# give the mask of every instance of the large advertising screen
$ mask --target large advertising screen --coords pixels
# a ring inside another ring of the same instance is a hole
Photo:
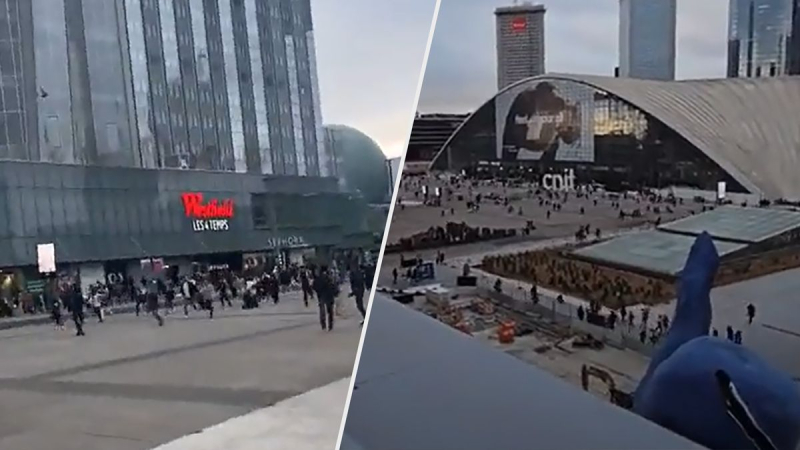
[[[594,89],[574,82],[548,80],[532,85],[517,86],[499,96],[496,100],[497,158],[505,162],[522,161],[560,161],[595,162],[594,141]]]

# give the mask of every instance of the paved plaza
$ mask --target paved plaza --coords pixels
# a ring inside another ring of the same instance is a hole
[[[540,206],[536,195],[528,196],[528,187],[505,188],[498,184],[482,184],[473,188],[462,186],[454,190],[453,195],[443,197],[442,206],[423,206],[420,192],[422,184],[428,186],[432,193],[436,187],[446,186],[443,182],[431,177],[417,177],[403,180],[398,196],[400,203],[394,210],[388,243],[396,243],[399,239],[427,230],[432,226],[444,226],[449,222],[464,223],[473,227],[508,228],[522,229],[529,220],[538,228],[532,232],[530,239],[548,239],[574,235],[580,226],[591,224],[593,229],[598,227],[605,233],[624,228],[636,227],[655,220],[660,216],[664,223],[702,211],[702,205],[684,199],[684,204],[672,207],[674,213],[666,213],[665,204],[660,204],[660,213],[647,212],[648,201],[632,198],[618,198],[621,209],[629,213],[639,208],[643,215],[639,218],[619,219],[619,211],[611,206],[612,200],[609,195],[593,194],[588,198],[578,198],[572,192],[560,211],[553,212],[547,219],[547,205]],[[473,195],[508,197],[516,212],[510,213],[502,204],[498,205],[490,200],[482,200],[480,211],[469,212],[465,200],[458,201],[458,195],[467,200],[470,190]],[[584,215],[579,211],[584,208]],[[518,213],[520,207],[523,213]]]
[[[572,193],[561,211],[551,213],[551,219],[546,218],[547,206],[540,207],[535,197],[527,199],[527,188],[505,188],[498,184],[482,184],[471,192],[518,198],[510,204],[522,208],[524,215],[508,213],[505,207],[488,200],[483,202],[479,212],[468,212],[464,201],[457,201],[457,194],[466,195],[470,189],[462,185],[441,207],[422,206],[418,193],[425,184],[433,193],[436,186],[445,187],[444,183],[431,177],[417,177],[403,180],[399,196],[405,207],[395,209],[389,234],[389,242],[450,222],[465,222],[470,226],[493,227],[524,227],[526,220],[533,220],[538,229],[530,236],[474,243],[420,251],[404,257],[415,256],[432,261],[439,250],[446,255],[446,263],[436,267],[436,280],[426,280],[423,284],[440,284],[446,287],[454,286],[465,262],[474,267],[486,256],[505,254],[556,246],[571,242],[577,227],[589,223],[602,229],[605,236],[627,234],[638,229],[652,227],[646,222],[654,220],[659,215],[646,211],[647,201],[633,198],[617,200],[625,212],[640,208],[647,220],[620,220],[610,198],[596,195],[589,198],[577,198]],[[800,350],[800,268],[715,288],[712,292],[713,326],[724,336],[727,325],[742,331],[744,344],[755,350],[773,364],[800,381],[800,360],[796,356]],[[400,268],[400,254],[386,254],[379,275],[379,286],[402,288],[410,287]],[[665,214],[662,203],[660,216],[663,224],[702,211],[702,204],[684,200],[684,204],[673,208],[673,214]],[[502,285],[521,292],[529,292],[530,283],[505,278]],[[650,307],[652,318],[664,313],[673,316],[674,302]],[[757,312],[754,325],[747,325],[746,308],[747,303],[755,304]],[[586,307],[586,301],[565,295],[566,301]],[[392,282],[392,271],[396,267],[401,277],[395,286]],[[540,288],[540,293],[554,297],[559,293]],[[473,268],[475,274],[497,278]],[[639,307],[628,308],[640,316]],[[585,214],[579,214],[582,206]]]
[[[343,296],[343,316],[332,333],[320,331],[316,303],[305,309],[297,293],[284,295],[277,306],[263,304],[258,310],[244,311],[238,304],[234,309],[216,310],[213,322],[201,311],[192,312],[189,318],[175,312],[160,329],[152,317],[129,314],[114,315],[101,325],[87,315],[86,337],[76,338],[72,329],[54,330],[52,325],[35,325],[0,331],[0,448],[4,450],[51,450],[150,449],[239,416],[268,407],[320,387],[334,384],[351,375],[360,335],[359,316],[351,300]],[[330,407],[319,412],[337,433],[341,412],[332,416]],[[312,443],[321,432],[312,428]],[[344,396],[335,408],[344,409]]]

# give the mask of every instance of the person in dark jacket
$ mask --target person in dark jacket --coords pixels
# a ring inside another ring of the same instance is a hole
[[[72,318],[77,330],[77,336],[86,336],[83,327],[85,318],[84,315],[84,301],[80,286],[76,285],[72,286],[70,294],[70,309],[72,314]]]
[[[336,295],[337,288],[326,267],[321,267],[313,283],[313,288],[317,295],[320,315],[320,323],[323,331],[326,330],[330,331],[333,329],[334,315],[334,302]]]
[[[361,315],[364,320],[366,316],[366,311],[364,307],[363,301],[365,290],[365,284],[364,275],[361,269],[357,265],[351,269],[349,277],[351,286],[351,294],[355,297],[356,306]],[[361,324],[363,325],[364,321],[362,319]]]
[[[164,326],[164,320],[159,311],[159,295],[160,285],[157,280],[152,280],[148,287],[147,294],[147,306],[148,312],[154,316],[158,322],[159,326]]]
[[[277,305],[279,302],[280,282],[278,277],[279,276],[275,275],[270,278],[269,289],[271,296],[273,300],[273,303]]]
[[[165,294],[165,306],[167,310],[167,314],[171,314],[174,310],[175,289],[174,287],[175,283],[170,281],[170,285],[167,288]]]
[[[302,286],[304,306],[309,307],[309,297],[313,297],[313,289],[312,289],[308,274],[306,269],[301,269],[300,274],[301,288]]]
[[[51,316],[55,324],[55,328],[63,330],[64,326],[62,314],[62,303],[60,299],[56,298],[53,302],[53,305],[51,311]]]

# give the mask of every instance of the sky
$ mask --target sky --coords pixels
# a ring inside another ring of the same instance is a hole
[[[512,0],[442,0],[417,110],[421,112],[463,113],[472,111],[497,93],[494,8],[512,4]],[[618,63],[619,0],[538,0],[547,7],[545,22],[545,55],[547,72],[611,75]],[[727,14],[729,0],[678,0],[676,75],[678,79],[716,78],[725,77],[727,44]]]
[[[323,120],[323,124],[343,124],[359,129],[377,142],[388,157],[400,156],[404,151],[414,116],[416,95],[435,7],[437,0],[311,0],[314,25]]]

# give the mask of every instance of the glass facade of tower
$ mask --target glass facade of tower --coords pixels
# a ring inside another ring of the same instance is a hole
[[[0,99],[0,158],[100,166],[221,170],[264,174],[324,176],[331,175],[331,160],[323,148],[310,0],[0,0],[0,73],[4,81]]]
[[[728,63],[728,76],[745,78],[758,77],[769,77],[800,74],[800,0],[731,0],[729,16]]]
[[[625,77],[668,81],[675,79],[677,0],[621,0],[620,7],[620,76]]]
[[[22,27],[22,23],[30,20],[32,12],[28,3],[23,0],[1,0],[0,5],[0,77],[2,77],[2,88],[0,88],[0,158],[23,159],[26,154],[31,132],[27,115],[33,112],[25,105],[33,99],[25,97],[31,95],[29,79],[32,66],[24,57],[28,38],[28,30]]]

